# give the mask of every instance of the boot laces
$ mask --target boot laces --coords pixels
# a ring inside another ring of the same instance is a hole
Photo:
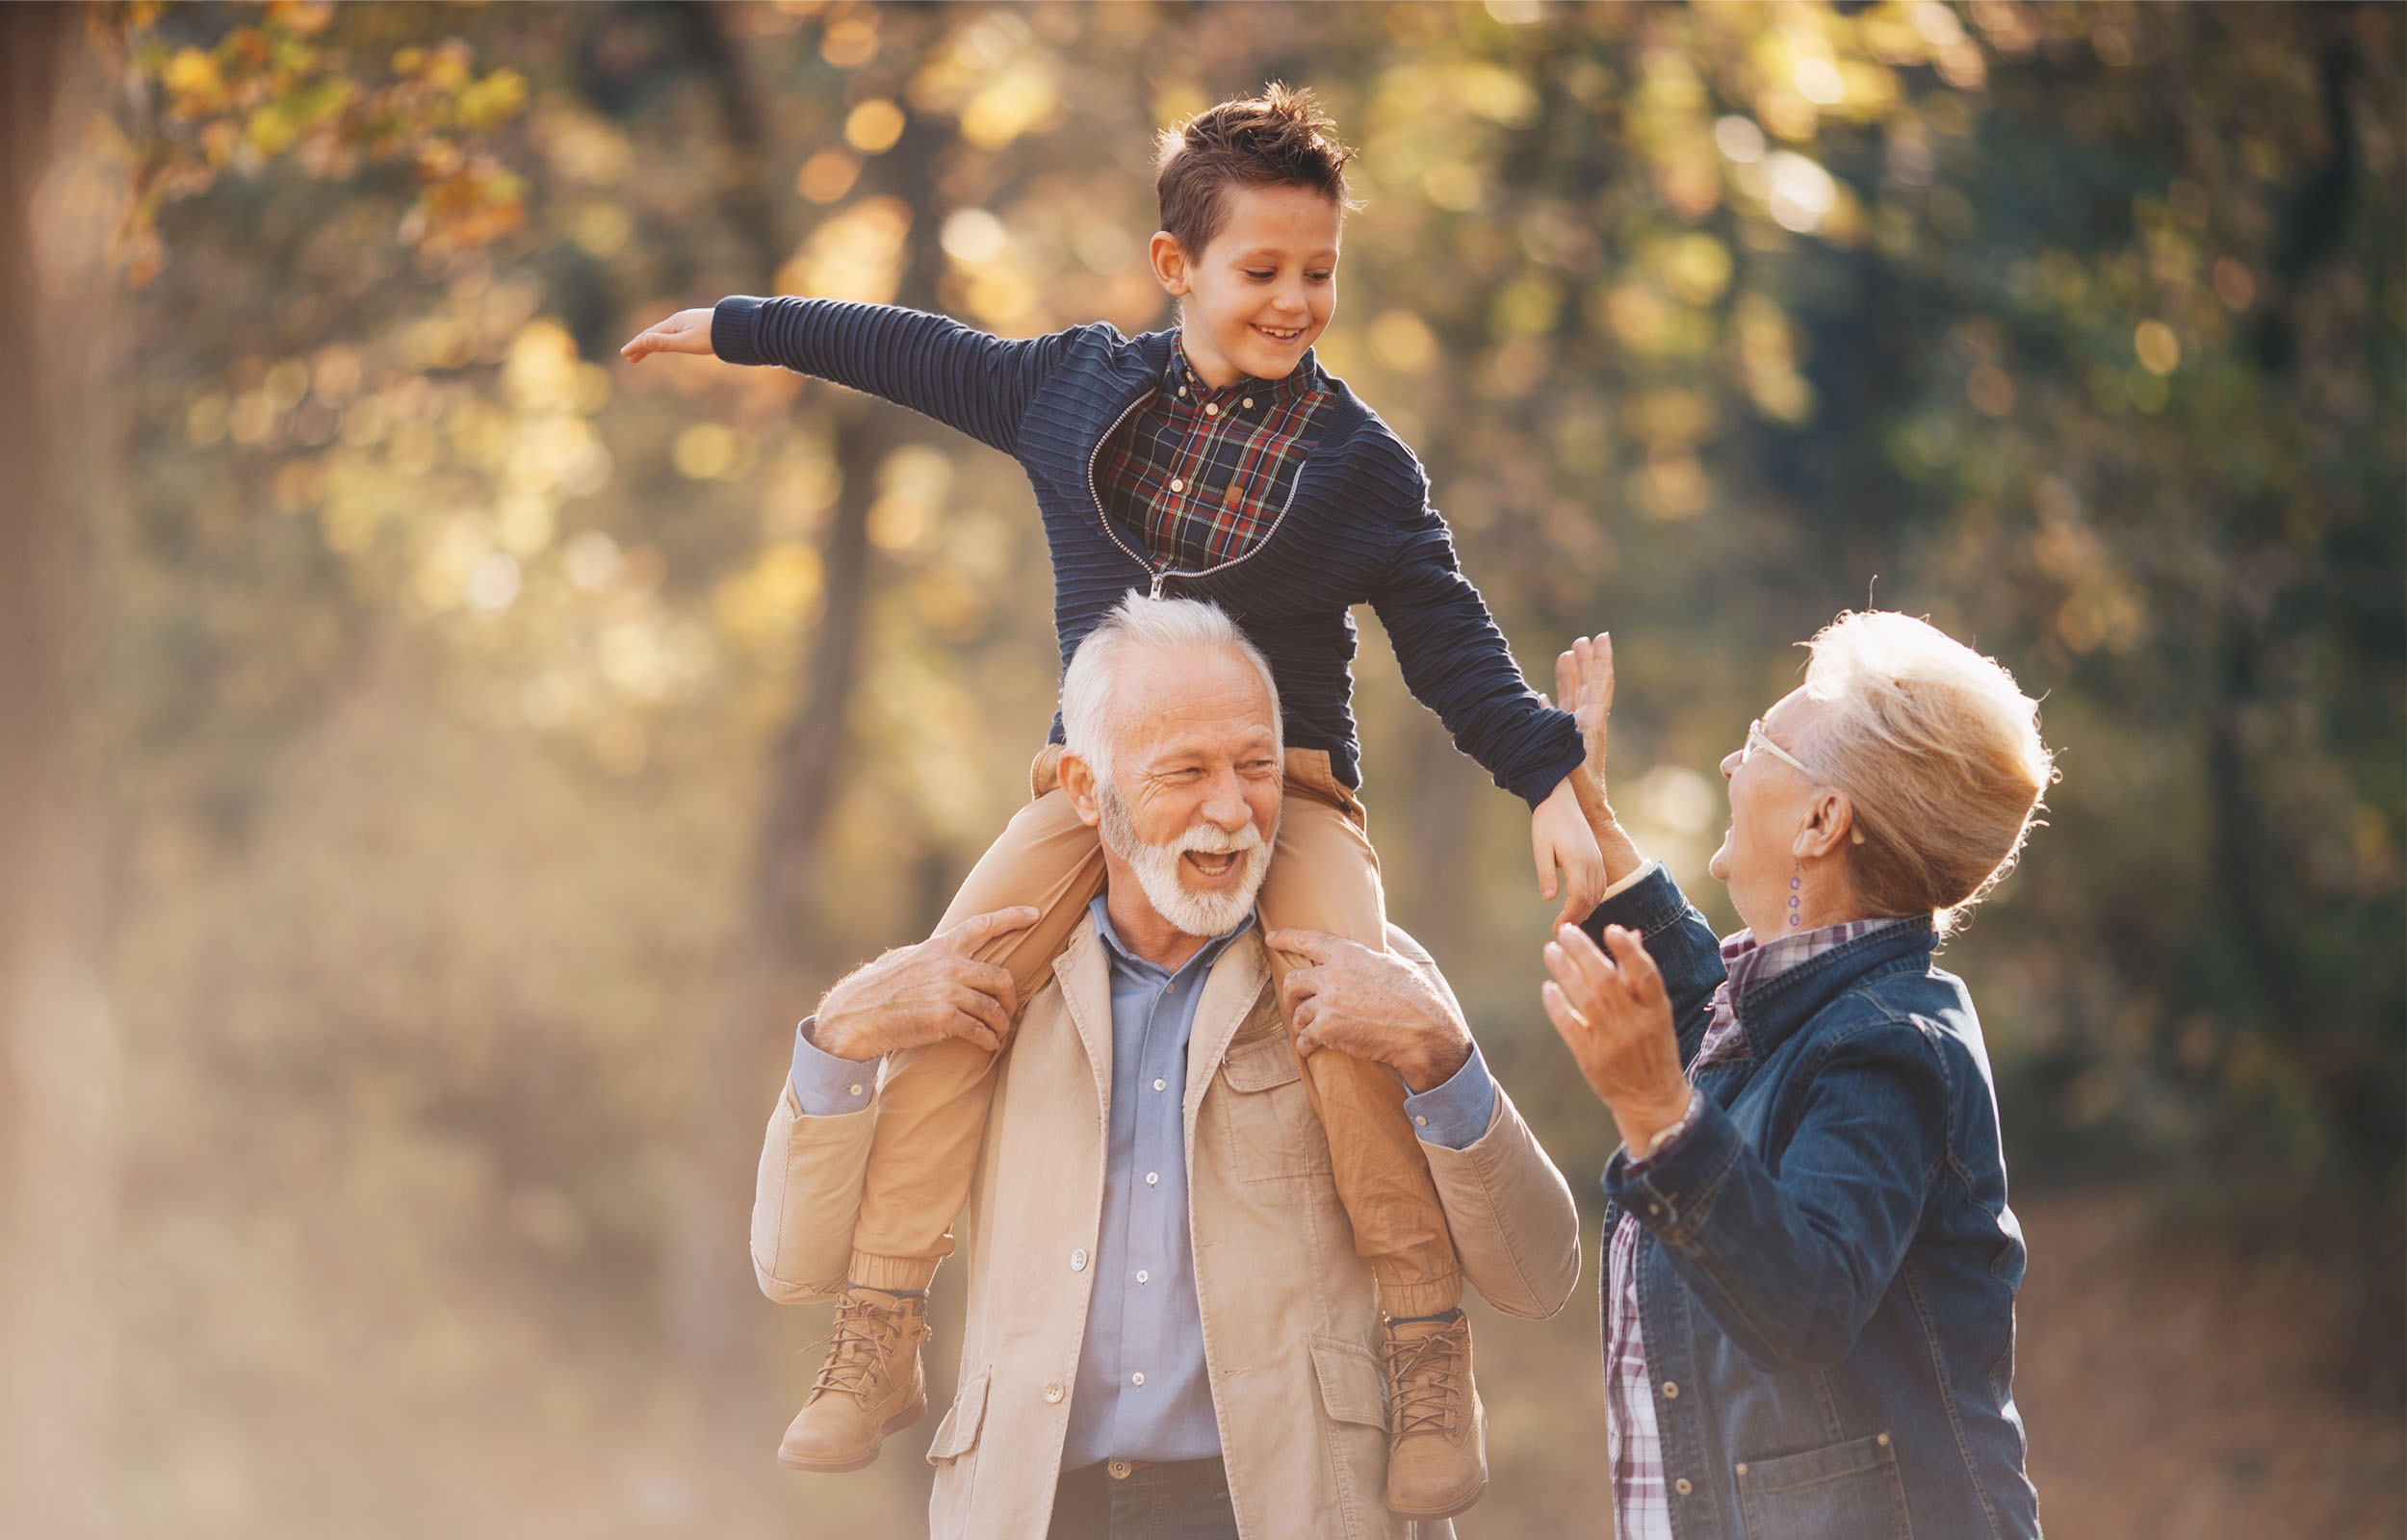
[[[1398,1437],[1419,1432],[1454,1433],[1461,1422],[1467,1341],[1462,1322],[1454,1322],[1445,1330],[1407,1339],[1391,1333],[1385,1345],[1392,1401],[1393,1433]]]
[[[848,1293],[840,1300],[833,1329],[811,1347],[832,1345],[815,1382],[813,1399],[821,1391],[852,1396],[866,1404],[881,1393],[893,1362],[907,1345],[913,1348],[927,1339],[928,1327],[904,1309],[878,1305]]]

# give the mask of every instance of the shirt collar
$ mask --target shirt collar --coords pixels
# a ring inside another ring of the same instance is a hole
[[[1274,382],[1247,376],[1216,390],[1206,386],[1187,363],[1182,332],[1174,336],[1173,346],[1163,373],[1163,389],[1171,400],[1199,407],[1204,401],[1224,401],[1251,397],[1258,400],[1264,397],[1284,403],[1300,398],[1316,387],[1317,362],[1309,349],[1287,375]],[[1182,398],[1178,394],[1182,386],[1190,393]]]
[[[1721,943],[1729,998],[1735,1002],[1754,988],[1837,947],[1902,922],[1900,918],[1876,918],[1851,921],[1778,937],[1768,942],[1758,942],[1749,929],[1735,934]]]
[[[1209,968],[1228,945],[1253,927],[1255,917],[1251,911],[1231,929],[1210,938],[1197,954],[1177,970],[1167,970],[1130,951],[1118,936],[1110,920],[1106,893],[1097,893],[1090,905],[1098,935],[1119,965],[1145,975],[1168,979]]]

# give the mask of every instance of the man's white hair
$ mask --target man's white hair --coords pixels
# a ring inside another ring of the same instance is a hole
[[[1061,706],[1066,751],[1081,759],[1101,783],[1110,783],[1112,696],[1121,662],[1134,650],[1151,650],[1190,655],[1214,651],[1240,657],[1257,672],[1269,696],[1272,728],[1280,749],[1283,752],[1283,734],[1276,683],[1266,659],[1219,605],[1196,600],[1149,598],[1133,590],[1080,641],[1062,679]]]

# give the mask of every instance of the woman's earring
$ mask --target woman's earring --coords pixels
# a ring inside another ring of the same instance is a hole
[[[1787,926],[1793,930],[1800,925],[1801,860],[1793,872],[1788,902]]]

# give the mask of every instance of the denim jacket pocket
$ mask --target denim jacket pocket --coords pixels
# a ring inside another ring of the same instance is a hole
[[[941,1467],[952,1463],[974,1450],[979,1440],[992,1371],[982,1371],[960,1387],[954,1401],[933,1435],[926,1458],[929,1464]]]
[[[1735,1469],[1746,1540],[1910,1540],[1911,1532],[1902,1483],[1890,1435],[1884,1432],[1790,1455],[1740,1462]]]

